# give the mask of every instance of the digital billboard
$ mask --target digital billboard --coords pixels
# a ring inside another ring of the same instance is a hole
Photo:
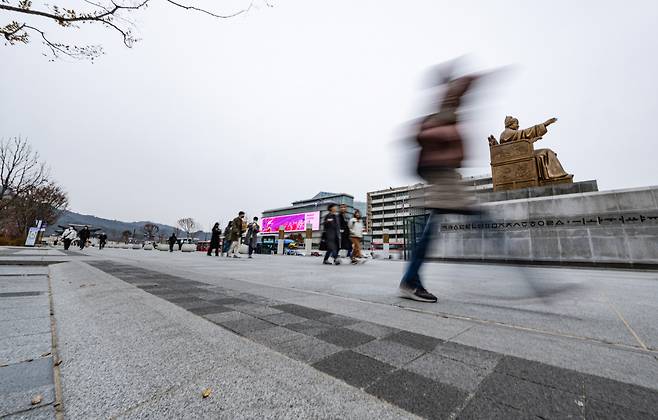
[[[320,226],[320,211],[315,212],[301,213],[270,217],[266,217],[262,219],[262,225],[261,234],[273,234],[278,233],[280,226],[284,227],[285,232],[296,232],[305,231],[306,227],[306,224],[310,223],[313,230],[319,230]]]

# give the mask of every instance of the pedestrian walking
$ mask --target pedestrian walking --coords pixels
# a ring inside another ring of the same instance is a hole
[[[212,228],[211,238],[207,253],[208,256],[211,256],[213,248],[215,251],[215,256],[219,256],[220,250],[220,243],[221,229],[219,223],[215,223]]]
[[[223,238],[222,251],[228,258],[229,254],[230,244],[231,244],[230,239],[231,230],[232,230],[233,221],[229,221],[225,229],[224,228]]]
[[[340,260],[338,257],[338,253],[340,246],[340,227],[338,219],[338,209],[336,204],[329,204],[328,209],[328,214],[325,216],[323,224],[323,231],[321,241],[321,250],[326,250],[326,252],[323,260],[323,264],[331,264],[328,260],[332,258],[335,265],[340,265]]]
[[[354,213],[353,217],[349,222],[349,229],[351,242],[352,246],[351,263],[353,264],[357,264],[359,258],[362,258],[361,248],[361,244],[363,236],[363,224],[360,211],[357,208]]]
[[[174,250],[174,246],[177,242],[178,240],[174,232],[172,235],[168,238],[169,250],[171,252],[175,251]]]
[[[437,302],[437,297],[425,289],[419,275],[419,271],[424,261],[439,214],[473,214],[470,197],[461,182],[461,177],[457,171],[464,158],[464,149],[459,127],[458,112],[463,95],[467,92],[477,78],[475,75],[446,79],[446,92],[440,104],[438,112],[427,117],[420,123],[416,139],[421,148],[417,165],[417,173],[428,184],[425,190],[425,208],[431,209],[420,240],[413,251],[411,259],[400,283],[400,292],[404,297],[423,302]]]
[[[101,250],[105,247],[107,240],[107,235],[103,232],[102,231],[98,237],[99,241],[99,250]]]
[[[345,250],[345,257],[351,257],[352,247],[350,235],[349,222],[350,218],[347,212],[347,207],[345,204],[341,204],[339,208],[338,220],[339,224],[340,231],[339,242],[339,250]],[[339,252],[339,259],[341,256]]]
[[[90,235],[89,227],[85,225],[80,231],[78,234],[79,240],[79,245],[81,251],[85,248],[86,244],[89,239]]]
[[[245,213],[241,210],[238,215],[232,222],[232,226],[230,236],[231,244],[230,248],[229,253],[234,258],[240,258],[238,254],[239,254],[240,241],[245,230],[244,225],[244,219]]]
[[[258,236],[257,236],[260,231],[260,227],[258,223],[258,217],[254,217],[252,222],[248,225],[247,232],[245,237],[245,241],[248,246],[248,258],[252,258],[253,252],[257,245]]]
[[[74,228],[69,226],[64,231],[61,237],[62,237],[62,241],[64,245],[64,250],[68,250],[73,240],[75,240],[77,236],[77,232]]]

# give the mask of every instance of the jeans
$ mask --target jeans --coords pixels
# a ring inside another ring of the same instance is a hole
[[[331,256],[335,261],[338,257],[338,251],[335,249],[328,250],[330,249],[328,249],[325,254],[324,258],[324,262],[328,261],[328,260]]]
[[[252,246],[251,241],[248,246],[248,255],[250,256],[252,255],[255,248],[256,247]]]
[[[437,214],[432,210],[429,215],[419,242],[417,243],[409,264],[400,285],[413,289],[416,289],[423,286],[418,273],[426,255],[431,240],[432,232],[434,229],[436,222]]]

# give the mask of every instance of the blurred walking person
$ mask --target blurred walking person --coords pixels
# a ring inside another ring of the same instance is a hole
[[[245,237],[245,241],[248,246],[248,258],[252,258],[253,252],[257,245],[258,236],[257,236],[260,231],[260,227],[258,223],[258,217],[254,217],[252,222],[248,225],[247,232]]]
[[[361,244],[363,236],[363,224],[360,211],[357,208],[354,213],[353,217],[349,222],[349,228],[350,238],[352,246],[351,263],[356,264],[358,263],[358,259],[362,258],[361,248]]]
[[[75,240],[77,236],[77,233],[75,229],[69,226],[64,231],[62,235],[62,239],[64,246],[64,250],[68,250],[73,240]]]
[[[240,242],[243,234],[245,230],[244,227],[244,219],[245,213],[242,211],[240,211],[237,217],[233,220],[230,238],[231,242],[229,253],[233,258],[240,258],[238,254],[239,254]]]
[[[352,251],[351,234],[350,236],[349,222],[350,218],[347,212],[347,205],[341,204],[339,208],[338,219],[340,235],[339,238],[339,250],[343,250],[345,250],[345,257],[351,256]],[[341,258],[340,251],[338,258]]]
[[[329,258],[333,258],[333,262],[336,266],[340,264],[340,260],[338,256],[340,245],[340,226],[338,218],[337,205],[332,203],[328,207],[328,214],[325,216],[323,224],[323,232],[321,242],[321,249],[324,248],[326,252],[322,263],[330,265]]]
[[[230,238],[232,227],[233,222],[229,221],[225,229],[224,230],[223,234],[222,253],[227,257],[229,256],[229,252],[231,241],[230,243]]]
[[[436,302],[438,298],[425,289],[419,275],[419,271],[425,258],[437,221],[437,216],[444,214],[473,214],[471,198],[461,182],[461,176],[457,171],[464,158],[464,147],[459,128],[459,110],[462,98],[477,78],[475,75],[456,78],[449,78],[443,82],[445,86],[445,94],[440,104],[438,112],[427,117],[421,123],[415,140],[421,147],[417,167],[418,174],[428,184],[425,191],[425,208],[431,210],[419,242],[417,243],[408,266],[400,284],[400,292],[404,297],[423,302]]]
[[[221,229],[219,223],[215,223],[212,228],[211,238],[207,253],[208,256],[211,256],[213,248],[215,251],[215,256],[219,256],[220,250],[220,243]]]
[[[81,251],[85,248],[86,244],[89,239],[90,235],[89,227],[85,225],[80,231],[78,235],[79,239],[79,245]]]
[[[98,237],[99,241],[99,250],[102,250],[105,246],[107,242],[107,235],[103,232],[102,231]]]
[[[175,251],[174,250],[174,246],[177,242],[178,240],[174,232],[172,235],[168,238],[169,250],[171,252]]]

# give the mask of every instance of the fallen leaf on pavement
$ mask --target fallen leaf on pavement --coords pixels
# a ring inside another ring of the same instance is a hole
[[[62,362],[61,358],[60,360],[59,360],[53,365],[55,366],[59,366]]]
[[[202,397],[205,398],[209,397],[212,393],[212,390],[209,388],[207,388],[202,391]]]
[[[34,396],[31,401],[32,406],[33,405],[36,405],[40,403],[43,399],[42,395],[39,394],[39,395]]]
[[[44,353],[40,356],[42,357],[46,357],[51,355],[51,352],[47,352],[45,353]]]

